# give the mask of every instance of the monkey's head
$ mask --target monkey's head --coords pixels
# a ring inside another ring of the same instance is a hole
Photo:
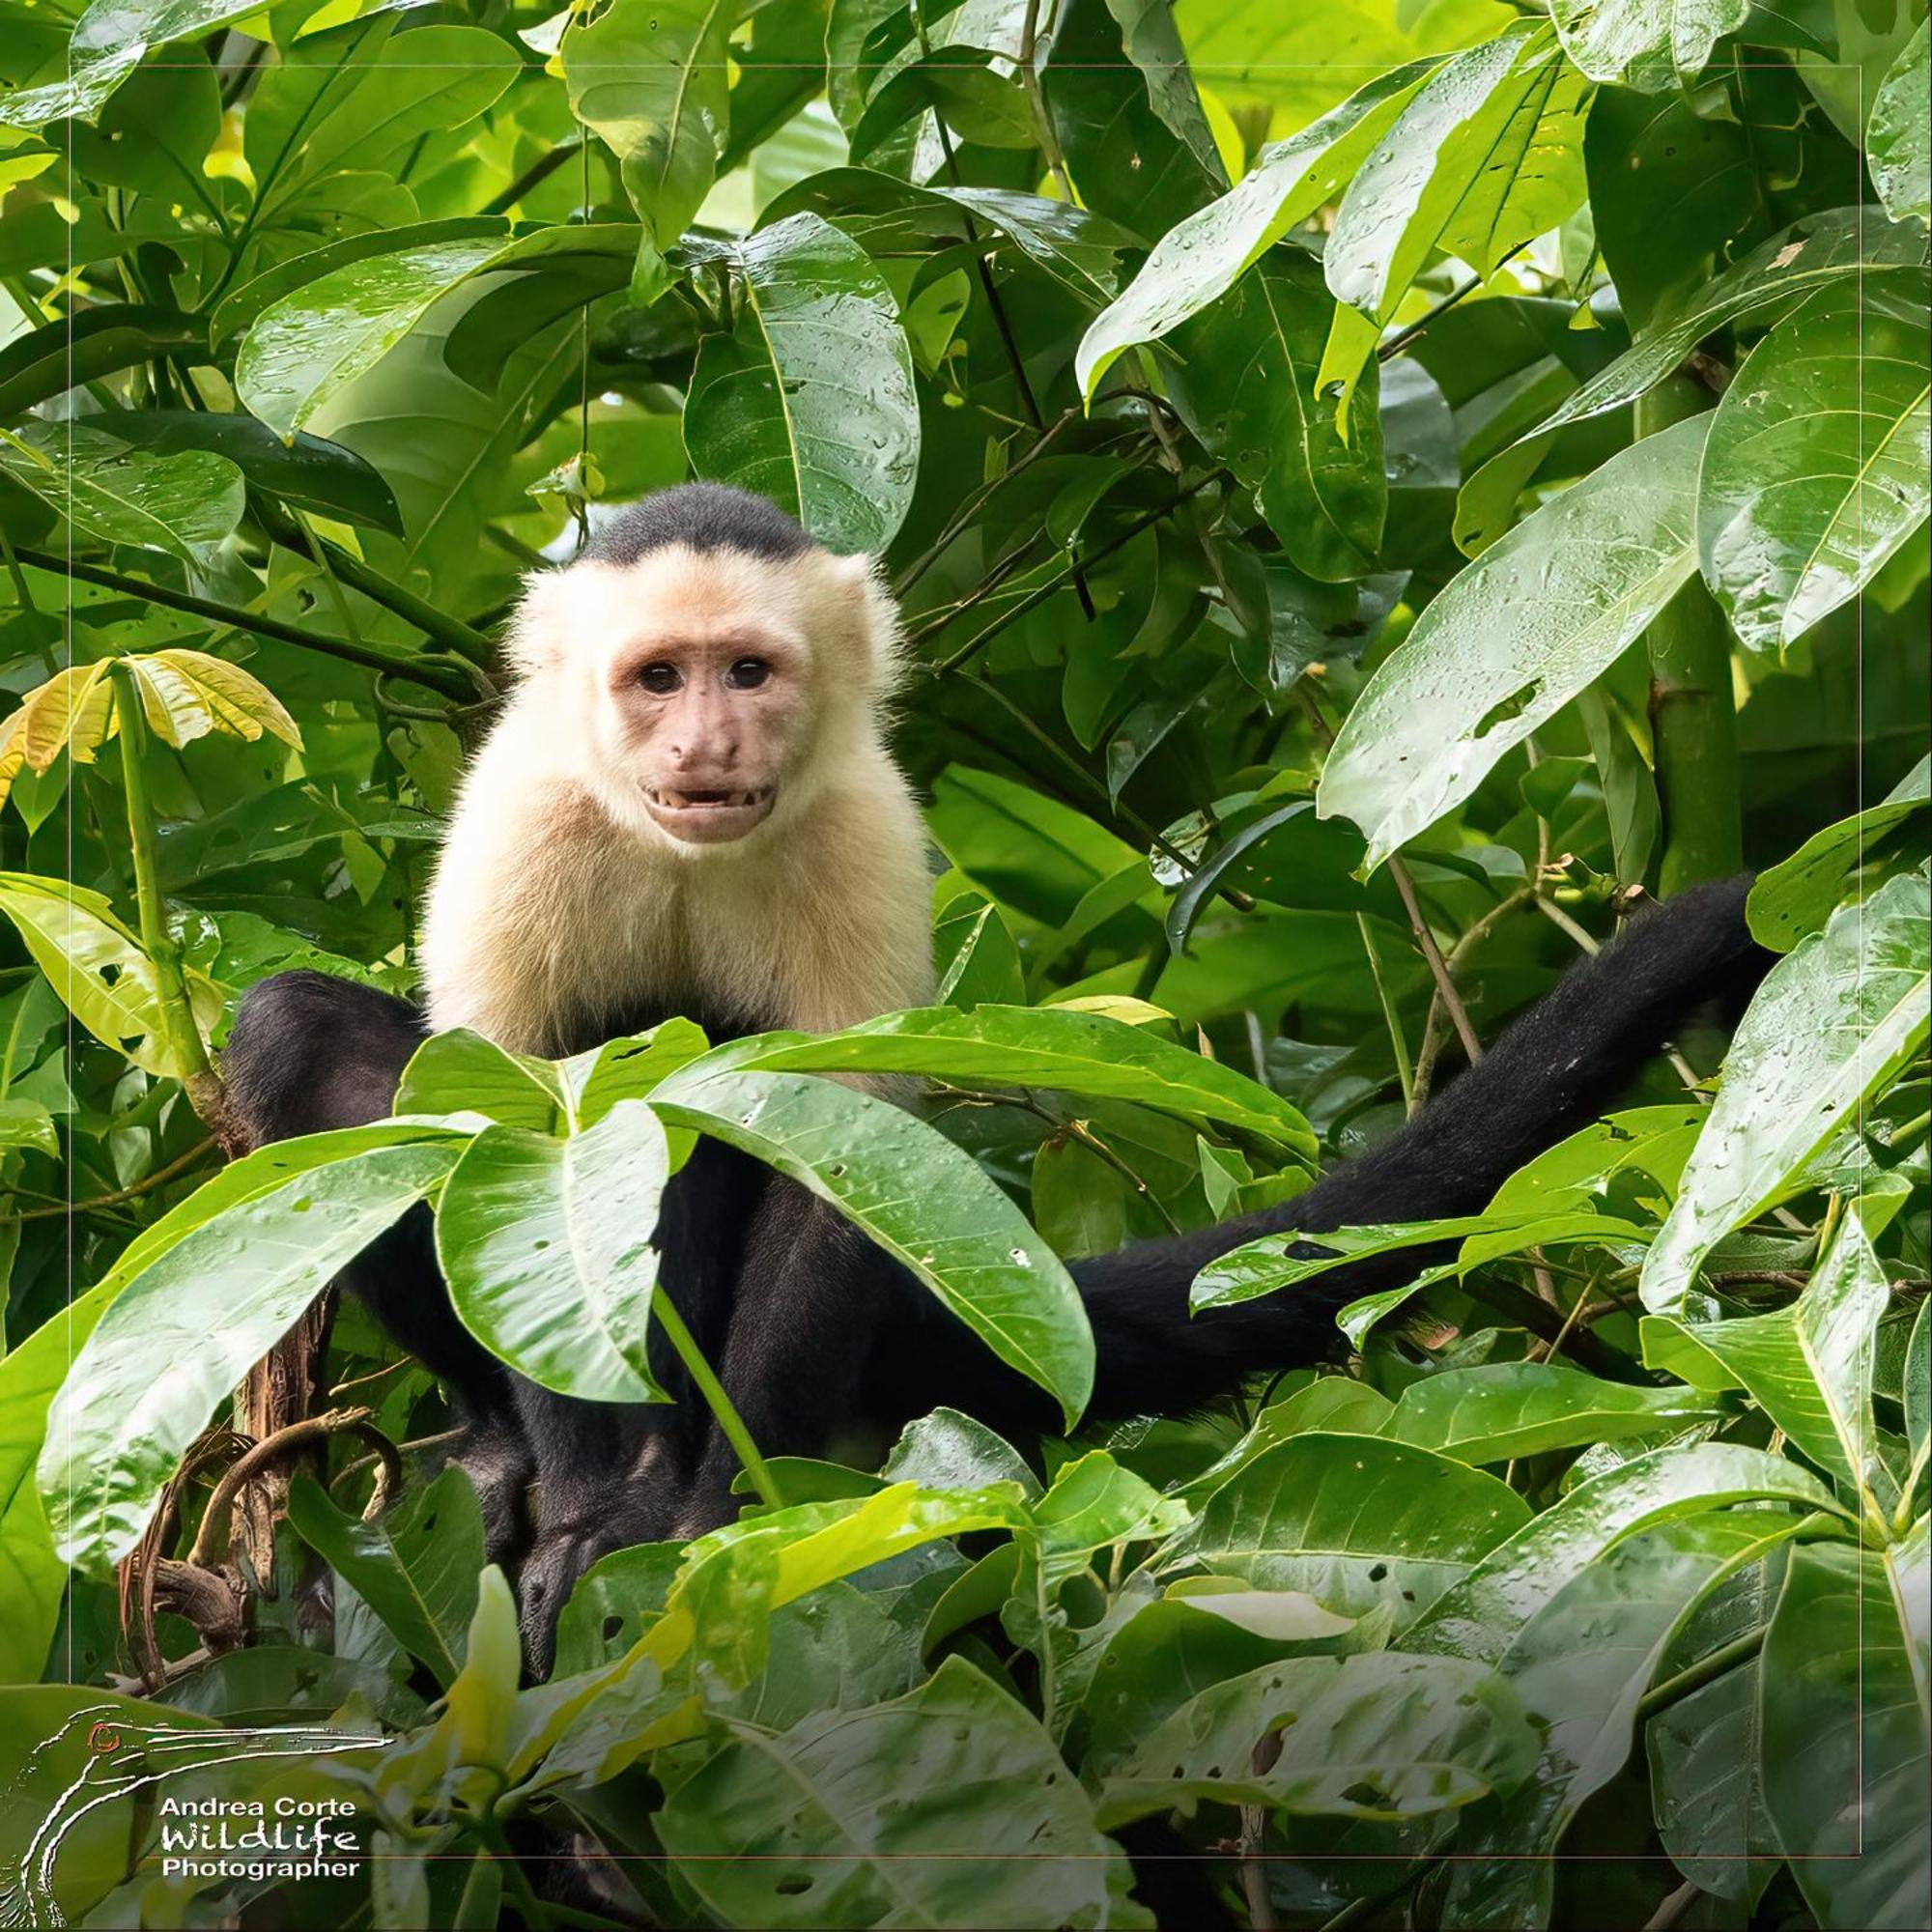
[[[770,502],[735,490],[696,483],[655,494],[605,523],[572,566],[532,579],[512,635],[511,649],[524,672],[517,704],[540,707],[540,725],[583,761],[583,779],[616,822],[687,854],[737,846],[766,826],[790,817],[853,760],[876,746],[880,706],[895,676],[895,627],[891,604],[867,558],[834,556]]]

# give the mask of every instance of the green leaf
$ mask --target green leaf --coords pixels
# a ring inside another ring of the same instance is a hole
[[[1924,758],[1880,802],[1813,835],[1795,854],[1759,873],[1747,903],[1752,935],[1763,945],[1779,952],[1789,952],[1799,939],[1822,929],[1838,904],[1848,895],[1868,853],[1896,827],[1925,810],[1932,797],[1932,758]]]
[[[402,1071],[390,1111],[397,1115],[440,1115],[468,1111],[482,1114],[500,1125],[552,1135],[563,1129],[571,1111],[561,1071],[555,1063],[510,1052],[465,1027],[436,1034],[415,1050]]]
[[[1707,66],[1717,42],[1744,25],[1749,12],[1748,0],[1553,0],[1552,13],[1566,54],[1592,80],[1621,83],[1652,95],[1686,84]]]
[[[987,1006],[966,1013],[943,1007],[906,1010],[822,1037],[771,1033],[719,1046],[696,1072],[739,1068],[777,1072],[915,1073],[961,1084],[1040,1087],[1085,1095],[1131,1101],[1181,1117],[1252,1133],[1307,1161],[1316,1153],[1315,1138],[1299,1112],[1268,1090],[1225,1065],[1169,1042],[1148,1028],[1064,1008]]]
[[[1314,1431],[1291,1438],[1256,1458],[1210,1495],[1194,1523],[1164,1553],[1169,1568],[1195,1563],[1265,1588],[1299,1590],[1339,1614],[1360,1616],[1382,1605],[1403,1630],[1492,1549],[1527,1521],[1527,1505],[1494,1478],[1429,1451],[1372,1437]]]
[[[1678,368],[1689,352],[1713,332],[1757,310],[1783,312],[1823,285],[1868,269],[1926,264],[1929,239],[1923,230],[1875,221],[1866,208],[1850,208],[1808,215],[1715,277],[1688,302],[1639,333],[1627,351],[1580,384],[1533,433],[1539,436],[1630,403]]]
[[[854,1711],[820,1713],[777,1735],[744,1725],[699,1772],[672,1791],[655,1822],[683,1879],[724,1922],[773,1927],[911,1924],[963,1928],[1001,1924],[1151,1925],[1151,1919],[1125,1900],[1131,1874],[1123,1853],[1098,1833],[1090,1800],[1035,1719],[970,1663],[953,1657],[923,1686],[901,1698]],[[1010,1802],[1015,1789],[1029,1794],[1024,1806]],[[733,1847],[733,1858],[717,1858],[720,1843]]]
[[[154,965],[101,895],[35,874],[0,872],[0,910],[13,922],[33,959],[83,1028],[149,1073],[178,1079],[189,1072],[170,1047]],[[207,980],[192,975],[189,985],[197,1019],[206,1029],[220,1013],[219,996]]]
[[[1826,1932],[1860,1932],[1868,1927],[1908,1927],[1922,1921],[1925,1888],[1924,1818],[1932,1807],[1932,1776],[1928,1776],[1928,1664],[1925,1609],[1928,1588],[1927,1518],[1921,1516],[1908,1539],[1881,1552],[1840,1545],[1808,1545],[1796,1550],[1764,1645],[1760,1672],[1766,1805],[1798,1887]]]
[[[730,108],[726,48],[739,10],[735,0],[616,0],[602,14],[568,33],[559,51],[572,113],[602,137],[620,160],[623,183],[643,227],[631,297],[639,307],[649,305],[669,281],[664,256],[693,218],[712,185]]]
[[[805,212],[746,239],[734,256],[745,284],[735,329],[702,340],[683,418],[686,446],[699,474],[765,495],[792,514],[824,545],[842,552],[882,551],[905,516],[918,471],[920,430],[911,357],[891,290],[860,246],[814,214]]]
[[[1469,1833],[1451,1887],[1449,1923],[1538,1924],[1548,1918],[1548,1862],[1585,1802],[1617,1776],[1631,1754],[1637,1708],[1687,1618],[1725,1576],[1792,1533],[1793,1518],[1706,1515],[1665,1523],[1622,1541],[1570,1577],[1519,1634],[1500,1665],[1528,1711],[1542,1722],[1544,1747],[1533,1776]]]
[[[1449,1659],[1383,1655],[1289,1659],[1214,1685],[1174,1710],[1107,1778],[1100,1799],[1100,1821],[1111,1829],[1150,1812],[1177,1808],[1190,1814],[1198,1804],[1259,1804],[1295,1815],[1396,1821],[1463,1806],[1489,1793],[1510,1791],[1535,1765],[1536,1736],[1506,1681],[1485,1666]],[[1265,1770],[1258,1768],[1257,1745],[1278,1735],[1281,1754]]]
[[[1838,1511],[1833,1496],[1818,1480],[1785,1459],[1739,1445],[1714,1442],[1657,1450],[1585,1482],[1488,1553],[1468,1574],[1440,1596],[1404,1641],[1408,1649],[1496,1661],[1506,1653],[1523,1627],[1576,1576],[1626,1537],[1656,1524],[1750,1500],[1777,1500],[1805,1509]]]
[[[80,1351],[51,1414],[41,1467],[42,1492],[59,1548],[73,1567],[101,1576],[139,1540],[160,1488],[174,1473],[180,1457],[256,1359],[288,1329],[335,1272],[449,1173],[466,1138],[446,1129],[356,1130],[323,1138],[335,1159],[234,1203],[220,1217],[190,1227],[129,1280]]]
[[[1433,249],[1452,253],[1485,278],[1520,244],[1558,225],[1584,198],[1581,111],[1589,92],[1587,83],[1563,60],[1547,26],[1523,19],[1489,43],[1448,61],[1420,87],[1360,167],[1344,199],[1322,259],[1334,296],[1380,325],[1386,324]]]
[[[337,1508],[311,1476],[298,1474],[289,1491],[287,1509],[290,1524],[343,1577],[410,1654],[426,1663],[440,1686],[449,1687],[462,1667],[484,1562],[483,1526],[474,1493],[461,1469],[451,1467],[372,1521],[358,1520]]]
[[[664,1399],[647,1365],[646,1332],[657,1275],[657,1255],[650,1242],[669,1164],[664,1130],[644,1100],[621,1100],[596,1125],[563,1140],[517,1126],[492,1125],[475,1137],[444,1182],[436,1219],[437,1251],[459,1320],[494,1354],[541,1386],[586,1401],[638,1403]]]
[[[1654,1316],[1643,1320],[1645,1364],[1675,1372],[1685,1347],[1708,1356],[1753,1400],[1800,1451],[1832,1475],[1873,1496],[1888,1511],[1896,1498],[1879,1457],[1870,1399],[1875,1337],[1891,1296],[1887,1275],[1872,1250],[1855,1206],[1850,1206],[1804,1293],[1789,1305],[1758,1316],[1689,1324]],[[1714,1378],[1693,1362],[1686,1378],[1707,1388]]]
[[[975,893],[952,898],[936,919],[933,935],[938,998],[953,1008],[969,1011],[982,1004],[1023,1005],[1025,997],[1024,973],[1013,935],[994,901]]]
[[[1319,265],[1298,250],[1285,250],[1255,267],[1210,307],[1178,328],[1171,341],[1179,364],[1170,382],[1178,406],[1198,438],[1250,490],[1292,562],[1311,576],[1327,582],[1357,578],[1374,566],[1388,503],[1379,411],[1374,383],[1353,389],[1342,417],[1318,399],[1316,379],[1333,310]]]
[[[1932,325],[1932,281],[1922,272],[1901,270],[1842,281],[1819,290],[1751,351],[1718,405],[1705,451],[1696,517],[1703,575],[1741,641],[1752,649],[1780,652],[1833,609],[1857,596],[1881,566],[1926,520],[1932,497],[1932,376],[1926,365],[1926,339]]]
[[[1881,1090],[1921,1046],[1928,1031],[1927,989],[1932,971],[1932,935],[1927,934],[1932,887],[1922,872],[1891,879],[1862,906],[1841,908],[1823,932],[1806,939],[1771,971],[1733,1037],[1724,1079],[1667,1219],[1645,1260],[1640,1287],[1644,1306],[1656,1314],[1677,1313],[1707,1252],[1721,1236],[1780,1201],[1806,1164],[1866,1094]]]
[[[263,310],[248,327],[236,360],[236,388],[251,412],[288,440],[407,335],[438,298],[477,270],[504,246],[499,235],[425,243],[355,261],[298,287]]]
[[[48,1410],[74,1357],[113,1297],[115,1286],[111,1279],[72,1301],[0,1358],[0,1682],[36,1682],[46,1663],[68,1580],[68,1568],[55,1549],[34,1471],[43,1444]]]
[[[710,1071],[700,1062],[676,1073],[654,1092],[649,1103],[668,1123],[697,1129],[752,1153],[823,1197],[907,1267],[1006,1362],[1055,1396],[1070,1427],[1091,1394],[1094,1357],[1084,1308],[1069,1277],[999,1188],[966,1153],[896,1106],[838,1085],[799,1074],[745,1070]]]
[[[1375,866],[1467,797],[1500,759],[1607,669],[1694,572],[1695,480],[1707,420],[1694,418],[1634,444],[1517,526],[1465,569],[1429,605],[1406,640],[1372,677],[1339,732],[1317,792],[1319,813],[1352,818],[1369,839],[1368,865]]]
[[[1433,1449],[1471,1463],[1486,1463],[1584,1445],[1644,1436],[1666,1427],[1682,1428],[1715,1417],[1716,1407],[1685,1388],[1659,1389],[1608,1382],[1563,1364],[1519,1362],[1492,1364],[1433,1375],[1408,1386],[1383,1431],[1390,1438]]]
[[[1180,221],[1159,240],[1131,284],[1086,330],[1076,357],[1075,371],[1083,396],[1091,399],[1103,374],[1129,348],[1160,339],[1220,298],[1289,231],[1336,195],[1434,63],[1417,62],[1378,76],[1308,128],[1263,150],[1252,170],[1223,196]]]
[[[163,457],[207,450],[233,463],[246,479],[290,504],[321,516],[400,535],[401,524],[393,493],[379,471],[353,451],[316,437],[299,433],[289,445],[254,417],[242,413],[215,414],[187,410],[156,409],[102,413],[89,422],[118,440]]]
[[[234,530],[243,508],[242,473],[224,457],[204,449],[164,456],[128,446],[117,439],[81,425],[29,419],[0,433],[0,469],[33,493],[82,534],[111,545],[125,544],[162,552],[192,564],[199,549],[218,542]]]
[[[1923,21],[1887,74],[1873,101],[1865,135],[1867,169],[1887,212],[1894,221],[1932,221],[1932,108],[1928,108],[1928,89],[1932,89],[1932,59],[1928,59],[1928,24]]]

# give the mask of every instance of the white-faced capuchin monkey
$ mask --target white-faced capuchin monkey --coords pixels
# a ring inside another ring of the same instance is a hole
[[[766,501],[696,484],[656,495],[608,522],[571,567],[534,579],[511,634],[521,682],[470,775],[435,880],[424,950],[431,1023],[470,1026],[513,1049],[557,1056],[687,1013],[718,1039],[773,1028],[835,1029],[929,997],[928,883],[919,813],[883,740],[895,666],[895,615],[868,564],[829,554]],[[1190,1411],[1252,1376],[1326,1358],[1338,1307],[1440,1258],[1413,1250],[1339,1267],[1297,1291],[1190,1318],[1187,1291],[1201,1266],[1257,1235],[1471,1212],[1523,1161],[1598,1112],[1677,1020],[1705,998],[1746,996],[1768,963],[1747,934],[1741,879],[1681,895],[1577,967],[1400,1133],[1281,1208],[1073,1264],[1097,1345],[1093,1418]],[[1052,1403],[998,1360],[893,1260],[805,1189],[718,1143],[703,1140],[666,1192],[657,1232],[662,1280],[766,1454],[814,1455],[849,1427],[890,1431],[944,1403],[1021,1438],[1056,1424]],[[653,1365],[674,1404],[634,1407],[557,1397],[506,1371],[457,1322],[436,1267],[427,1210],[417,1210],[362,1256],[344,1281],[453,1393],[495,1558],[515,1564],[531,1668],[547,1669],[555,1614],[582,1570],[611,1548],[707,1530],[733,1514],[734,1458],[667,1348]],[[380,1119],[426,1025],[413,1005],[305,971],[266,980],[246,997],[222,1066],[239,1120],[257,1143]]]

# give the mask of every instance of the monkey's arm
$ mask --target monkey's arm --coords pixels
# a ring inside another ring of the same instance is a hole
[[[1742,1007],[1772,960],[1750,938],[1744,912],[1749,878],[1741,877],[1692,890],[1638,918],[1595,957],[1577,963],[1547,997],[1513,1021],[1487,1054],[1387,1142],[1281,1207],[1184,1236],[1141,1244],[1073,1264],[1097,1345],[1093,1417],[1182,1412],[1233,1388],[1247,1375],[1311,1364],[1333,1352],[1335,1313],[1350,1301],[1410,1278],[1438,1254],[1413,1249],[1337,1267],[1299,1288],[1191,1317],[1189,1285],[1202,1267],[1259,1236],[1478,1212],[1517,1167],[1602,1112],[1634,1069],[1690,1009],[1716,997]],[[1044,1398],[970,1341],[928,1296],[895,1298],[902,1333],[883,1354],[873,1393],[908,1418],[944,1403],[1012,1430],[1053,1426]]]

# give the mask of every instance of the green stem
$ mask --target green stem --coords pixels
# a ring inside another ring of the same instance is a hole
[[[1359,912],[1356,916],[1359,930],[1382,1009],[1391,1042],[1406,1113],[1413,1113],[1415,1106],[1413,1070],[1397,1006],[1387,985],[1367,917]]]
[[[168,925],[166,903],[159,885],[156,865],[157,833],[142,761],[147,743],[147,724],[133,670],[118,663],[112,672],[125,800],[135,882],[140,938],[154,967],[165,1038],[197,1111],[202,1112],[213,1075],[192,1009],[178,945]]]
[[[1760,1626],[1720,1646],[1655,1687],[1640,1699],[1636,1709],[1636,1720],[1641,1723],[1660,1711],[1673,1705],[1757,1655],[1766,1639],[1766,1627]]]
[[[1658,887],[1664,896],[1704,880],[1729,876],[1743,867],[1737,724],[1732,688],[1730,629],[1700,577],[1692,577],[1654,619],[1646,634],[1651,668],[1650,709],[1656,776],[1663,825]],[[1709,391],[1688,377],[1677,374],[1637,400],[1634,410],[1636,437],[1652,435],[1701,412],[1712,405]]]
[[[661,1292],[653,1297],[652,1311],[746,1471],[750,1473],[762,1500],[772,1508],[785,1507],[782,1493],[733,1404],[668,1295]]]
[[[112,569],[20,546],[16,555],[30,566],[113,590],[156,606],[391,674],[460,701],[496,695],[477,667],[441,651],[412,652],[370,644],[357,644],[304,630],[265,615],[127,576]]]
[[[490,663],[495,654],[490,639],[477,630],[444,612],[342,549],[315,536],[301,520],[285,516],[267,502],[256,503],[256,519],[274,541],[309,558],[341,582],[346,582],[460,657],[482,668]]]

